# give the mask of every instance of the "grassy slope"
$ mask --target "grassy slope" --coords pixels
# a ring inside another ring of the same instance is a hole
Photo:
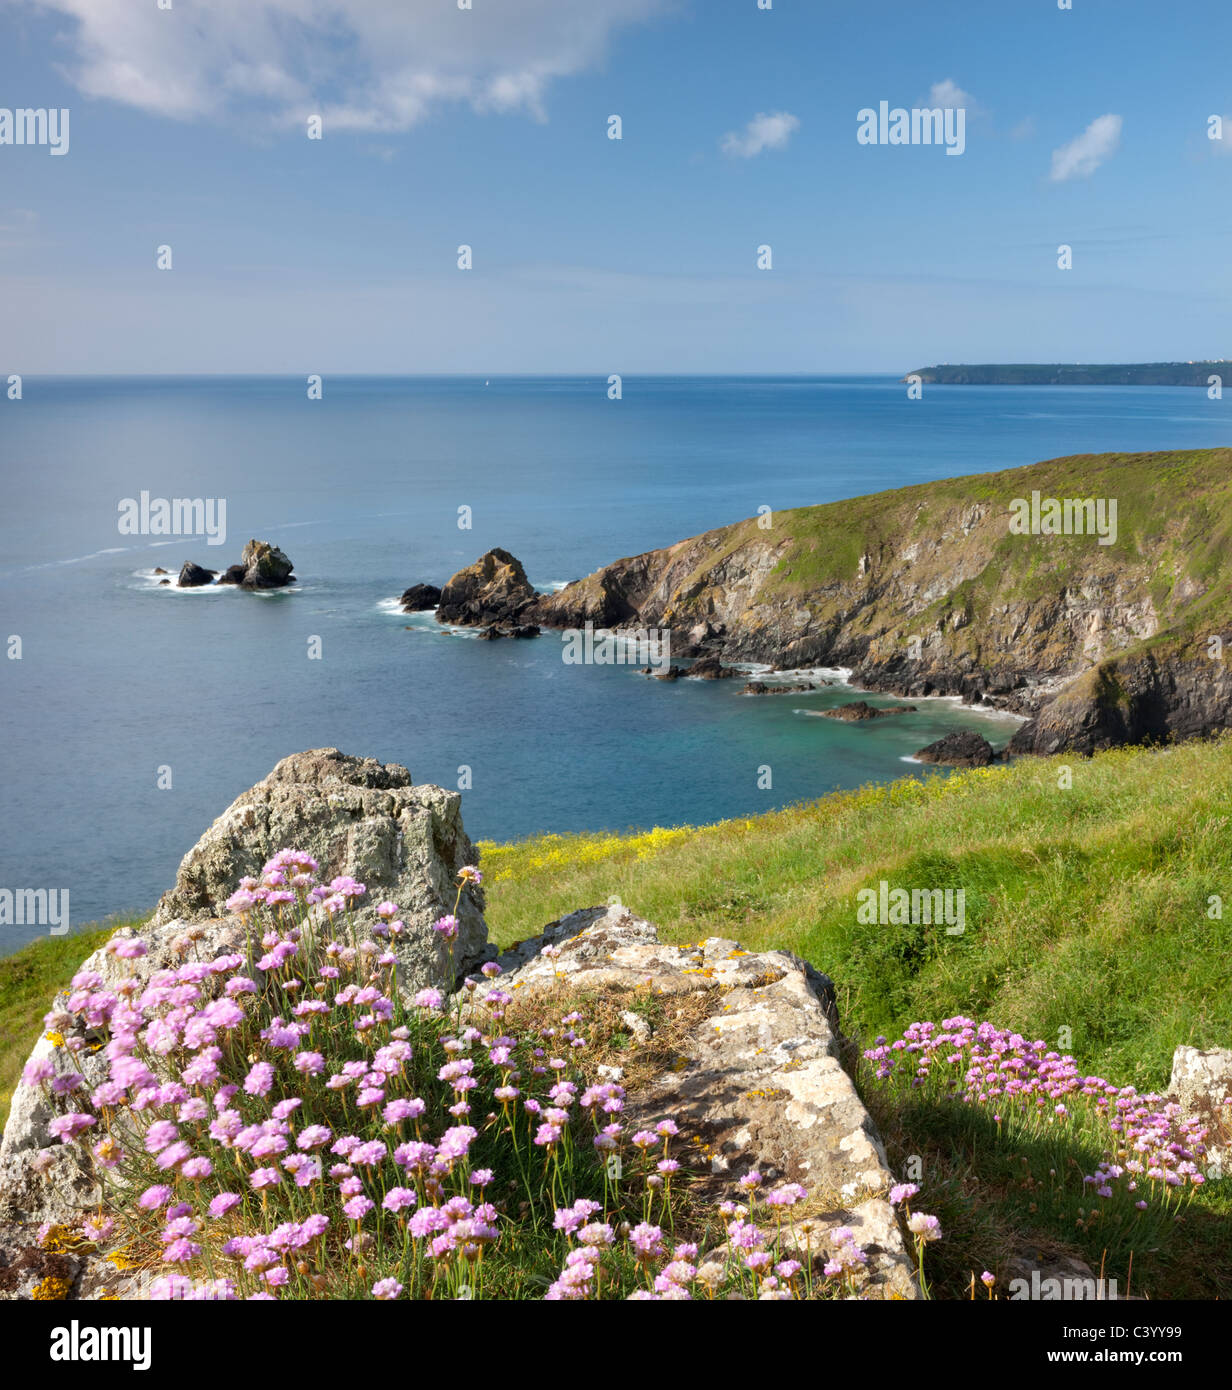
[[[30,1051],[42,1028],[42,1021],[57,990],[65,987],[83,959],[101,945],[121,922],[103,927],[92,926],[61,936],[38,940],[12,955],[0,959],[0,1127],[7,1120],[11,1094]]]
[[[863,1043],[881,1031],[893,1038],[912,1020],[965,1013],[1045,1039],[1116,1084],[1165,1089],[1175,1045],[1232,1046],[1232,918],[1210,919],[1207,900],[1232,886],[1232,838],[1226,810],[1232,785],[1232,735],[1217,742],[1111,752],[1072,762],[1072,788],[1059,788],[1060,758],[867,789],[761,816],[687,831],[540,838],[511,846],[482,846],[489,887],[488,925],[502,944],[536,932],[553,916],[615,896],[658,924],[669,941],[724,934],[752,948],[789,947],[833,976],[845,1029]],[[1232,1182],[1208,1182],[1174,1225],[1132,1232],[1081,1215],[1091,1200],[1078,1182],[1058,1186],[1050,1174],[1088,1172],[1099,1152],[1084,1153],[1080,1134],[1044,1145],[1000,1142],[979,1114],[893,1101],[861,1067],[860,1085],[897,1172],[922,1160],[926,1209],[940,1215],[946,1236],[933,1250],[929,1274],[938,1297],[964,1297],[973,1273],[992,1268],[1004,1284],[1008,1256],[1077,1255],[1134,1291],[1155,1298],[1226,1298],[1232,1295]],[[936,928],[862,926],[856,922],[856,890],[882,880],[907,887],[966,887],[967,931],[953,938]]]
[[[533,934],[557,915],[616,896],[677,941],[713,934],[739,938],[749,948],[788,947],[834,977],[845,1027],[868,1038],[914,1021],[965,1012],[1053,1041],[1063,1026],[1072,1030],[1071,1050],[1085,1068],[1145,1088],[1165,1086],[1175,1045],[1232,1045],[1232,900],[1222,921],[1207,917],[1207,899],[1232,887],[1232,839],[1226,811],[1232,789],[1232,738],[1159,750],[1125,749],[1072,763],[1073,788],[1058,789],[1061,758],[869,788],[750,819],[638,836],[563,836],[482,848],[489,889],[488,927],[501,944]],[[967,925],[960,937],[930,927],[867,927],[856,922],[857,890],[884,880],[903,887],[965,887]]]
[[[790,541],[759,598],[805,601],[818,618],[846,608],[835,587],[853,582],[861,554],[897,553],[906,538],[929,541],[947,532],[957,537],[957,524],[973,503],[990,504],[1008,520],[1010,502],[1038,490],[1043,496],[1117,499],[1117,543],[1095,549],[1089,537],[1054,536],[1043,546],[1028,538],[986,529],[912,565],[913,577],[923,585],[951,570],[959,549],[983,571],[939,600],[916,623],[963,606],[984,619],[1007,601],[1035,599],[1061,589],[1082,574],[1132,570],[1161,613],[1161,633],[1150,643],[1172,645],[1181,633],[1219,631],[1232,617],[1232,583],[1223,564],[1232,542],[1232,449],[1205,450],[1071,456],[1020,468],[937,481],[841,501],[775,513],[773,532],[762,531],[752,519],[712,532],[718,543],[680,589],[704,588],[714,567],[752,542]],[[1199,599],[1173,590],[1185,576],[1207,588]]]

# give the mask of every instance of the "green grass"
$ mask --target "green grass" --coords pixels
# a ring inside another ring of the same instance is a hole
[[[842,793],[766,815],[680,832],[545,837],[507,846],[482,845],[490,930],[502,944],[536,933],[552,917],[615,897],[656,924],[669,942],[725,935],[752,949],[788,948],[834,978],[844,1030],[856,1040],[850,1060],[879,1033],[895,1038],[909,1022],[965,1014],[1044,1039],[1074,1056],[1083,1070],[1144,1091],[1166,1088],[1176,1045],[1232,1046],[1232,919],[1209,917],[1207,900],[1232,886],[1232,735],[1215,742],[1103,753],[1089,760],[1057,758]],[[861,1065],[857,1081],[900,1175],[913,1158],[924,1166],[920,1208],[940,1215],[946,1238],[929,1248],[928,1272],[935,1296],[964,1298],[972,1273],[1003,1270],[1009,1255],[1072,1254],[1150,1297],[1208,1298],[1232,1296],[1232,1180],[1210,1183],[1159,1230],[1118,1229],[1090,1218],[1091,1200],[1080,1179],[1100,1155],[1080,1131],[1051,1143],[995,1134],[985,1118],[966,1109],[892,1095]],[[885,879],[893,886],[966,888],[966,931],[957,937],[931,926],[863,926],[856,920],[857,890]],[[1074,785],[1061,791],[1058,776],[1068,765]]]
[[[1027,759],[1005,767],[863,789],[752,818],[727,821],[688,833],[558,836],[481,849],[488,882],[488,927],[500,944],[533,935],[556,916],[615,897],[658,925],[665,939],[679,942],[711,935],[738,937],[748,949],[789,948],[834,978],[845,1028],[866,1037],[921,1019],[965,1012],[1050,1040],[1070,1029],[1070,1050],[1085,1068],[1142,1088],[1166,1085],[1175,1045],[1232,1045],[1232,897],[1222,920],[1208,917],[1208,898],[1232,889],[1232,738],[1167,748],[1117,750],[1089,759]],[[964,887],[966,894],[966,932],[952,937],[935,928],[867,926],[856,922],[857,891],[883,880],[903,888]],[[1072,767],[1072,788],[1057,786],[1063,766]]]
[[[62,936],[38,940],[9,956],[0,958],[0,1127],[7,1120],[11,1096],[23,1066],[42,1029],[42,1018],[50,1009],[54,993],[65,987],[82,961],[108,938],[114,930],[125,923],[118,920],[104,926],[90,925]]]

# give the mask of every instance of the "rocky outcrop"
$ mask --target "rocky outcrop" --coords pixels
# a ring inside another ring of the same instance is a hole
[[[111,939],[139,936],[147,951],[137,959],[121,959],[105,947],[91,954],[79,969],[99,974],[102,990],[113,990],[125,980],[144,981],[159,971],[250,948],[249,919],[227,912],[226,901],[244,875],[256,875],[280,848],[298,848],[318,859],[320,881],[348,874],[368,889],[351,914],[361,935],[374,920],[376,907],[387,897],[398,904],[405,932],[384,942],[398,957],[398,985],[406,997],[427,985],[451,991],[462,975],[496,952],[487,942],[482,888],[467,884],[455,909],[458,870],[478,859],[461,823],[459,794],[428,785],[415,787],[406,768],[325,748],[294,755],[280,761],[265,779],[236,799],[184,857],[174,886],[161,900],[151,921],[138,929],[123,928]],[[122,1288],[129,1278],[88,1249],[39,1247],[34,1236],[43,1222],[74,1228],[102,1197],[96,1175],[79,1146],[55,1142],[47,1128],[55,1114],[42,1087],[17,1083],[0,1147],[0,1299],[34,1297],[36,1285],[56,1289],[49,1297],[95,1298]],[[59,1039],[41,1035],[29,1059],[49,1062],[58,1075],[82,1074],[90,1090],[106,1078],[109,1057],[80,1015],[68,1012],[67,992],[50,1001]],[[452,952],[431,925],[449,912],[457,917],[458,931]]]
[[[756,1168],[770,1185],[797,1181],[808,1190],[816,1216],[785,1224],[786,1239],[798,1249],[828,1254],[827,1232],[846,1225],[869,1254],[863,1297],[917,1298],[912,1262],[886,1194],[894,1182],[879,1135],[842,1064],[832,982],[787,952],[747,953],[733,940],[713,938],[683,948],[660,943],[655,927],[618,905],[575,912],[497,959],[504,972],[496,985],[518,996],[565,987],[667,997],[706,996],[713,1005],[683,1042],[677,1063],[628,1096],[622,1118],[630,1128],[651,1128],[665,1118],[677,1123],[700,1177],[692,1190],[708,1201],[743,1200],[738,1178]],[[484,983],[475,991],[480,1000],[495,986]],[[555,947],[555,956],[543,956],[544,946]]]
[[[552,595],[539,596],[524,617],[545,627],[666,628],[672,632],[674,655],[767,663],[789,670],[820,665],[849,668],[853,686],[907,697],[956,696],[1024,715],[1012,752],[1088,752],[1115,744],[1196,737],[1232,723],[1232,677],[1222,653],[1232,642],[1232,570],[1226,562],[1232,519],[1225,494],[1232,450],[1203,450],[1183,454],[1086,456],[941,482],[746,521],[614,563]],[[1038,494],[1049,499],[1121,500],[1116,533],[1022,534],[1010,530],[1015,505]]]
[[[960,731],[946,735],[918,751],[915,756],[919,762],[965,768],[986,766],[994,761],[997,755],[991,744],[979,734],[972,731]]]
[[[434,610],[440,602],[442,591],[434,585],[419,583],[405,589],[399,600],[402,611],[407,613]]]
[[[854,701],[830,709],[810,712],[822,717],[849,722],[868,721],[890,716],[917,712],[916,706],[902,705],[882,707],[871,706],[866,701]]]
[[[527,579],[521,563],[506,550],[492,548],[473,564],[455,574],[442,589],[436,613],[437,620],[443,623],[474,626],[519,625],[526,610],[533,606],[539,596]]]
[[[182,568],[178,582],[180,587],[199,586],[216,582],[220,585],[233,585],[251,590],[281,588],[295,581],[292,563],[281,549],[267,542],[253,539],[246,544],[241,556],[241,562],[230,566],[221,573],[204,569],[188,561]]]
[[[258,876],[264,864],[282,848],[297,848],[319,861],[322,880],[349,874],[369,889],[355,913],[361,927],[372,924],[376,906],[386,897],[398,904],[408,931],[396,944],[400,981],[407,990],[442,981],[445,949],[431,930],[432,923],[454,909],[457,870],[479,858],[461,823],[461,794],[430,785],[414,786],[406,768],[325,748],[295,754],[280,761],[266,778],[244,793],[223,812],[182,860],[174,887],[159,901],[152,923],[207,920],[225,916],[227,900],[244,876]],[[467,887],[457,910],[459,930],[453,954],[459,972],[482,959],[488,946],[481,888]]]
[[[178,587],[199,587],[212,584],[217,575],[216,571],[206,569],[190,561],[183,564],[176,582]]]
[[[1232,724],[1232,671],[1220,660],[1187,658],[1183,647],[1164,647],[1104,662],[1067,685],[1034,717],[1017,730],[1009,745],[1010,753],[1050,754],[1069,751],[1086,754],[1125,744],[1160,743],[1207,735]]]
[[[697,659],[685,673],[687,677],[694,679],[711,680],[734,678],[738,673],[732,668],[723,666],[717,654],[713,653],[707,653]]]

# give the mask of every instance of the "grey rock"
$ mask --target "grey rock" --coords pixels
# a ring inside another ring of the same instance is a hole
[[[159,902],[152,921],[157,926],[179,917],[189,922],[226,916],[225,902],[244,875],[258,876],[266,861],[281,848],[296,848],[317,858],[324,881],[346,873],[369,889],[354,913],[362,929],[373,925],[376,906],[387,897],[399,905],[407,933],[393,944],[400,958],[399,984],[408,993],[429,985],[452,987],[454,978],[489,955],[482,888],[466,886],[456,912],[459,925],[451,969],[449,947],[430,930],[437,918],[454,911],[458,871],[479,858],[462,825],[460,794],[430,785],[414,786],[406,768],[325,748],[292,755],[280,761],[266,778],[234,800],[181,861],[174,887]]]
[[[489,990],[552,990],[564,985],[599,990],[649,991],[660,996],[711,993],[715,1006],[683,1043],[682,1065],[659,1073],[645,1088],[627,1098],[624,1120],[631,1128],[649,1128],[669,1117],[680,1126],[683,1144],[704,1143],[710,1170],[694,1189],[707,1201],[741,1200],[738,1178],[755,1167],[772,1183],[802,1182],[825,1215],[799,1221],[789,1238],[799,1247],[821,1250],[830,1229],[847,1224],[870,1254],[862,1296],[911,1299],[918,1297],[913,1262],[886,1194],[894,1182],[880,1138],[842,1063],[831,981],[787,952],[744,953],[734,941],[713,938],[686,948],[662,944],[653,925],[616,905],[582,910],[550,924],[541,937],[520,943],[499,957],[503,972],[495,985],[481,983],[469,1008],[480,1010]]]

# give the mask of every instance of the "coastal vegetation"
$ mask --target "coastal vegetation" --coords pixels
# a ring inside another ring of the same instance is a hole
[[[665,943],[724,937],[748,949],[791,949],[834,979],[847,1060],[897,1173],[920,1177],[895,1189],[932,1297],[1004,1297],[1015,1260],[1067,1255],[1149,1296],[1216,1297],[1232,1292],[1232,1194],[1209,1175],[1203,1142],[1227,1145],[1232,1127],[1220,1116],[1207,1137],[1162,1105],[1174,1047],[1226,1045],[1232,1030],[1232,949],[1221,903],[1232,876],[1232,843],[1223,809],[1232,791],[1232,736],[1177,746],[1113,750],[1085,760],[1036,759],[872,787],[717,825],[543,837],[481,848],[491,936],[508,947],[583,904],[619,900],[657,924]],[[663,1134],[621,1135],[642,1184],[613,1193],[600,1148],[601,1064],[620,1062],[624,1087],[671,1055],[673,1018],[647,997],[655,1045],[632,1048],[602,994],[490,995],[484,1013],[425,990],[409,1011],[397,992],[332,977],[343,1007],[294,1012],[314,1024],[312,1038],[290,1044],[287,1002],[320,996],[312,981],[361,960],[340,916],[333,941],[304,932],[275,891],[235,902],[264,934],[252,960],[226,963],[235,984],[208,1023],[230,1037],[219,1058],[249,1139],[284,1124],[349,1150],[294,1149],[338,1169],[311,1211],[296,1173],[253,1186],[253,1163],[197,1138],[182,1158],[197,1177],[169,1182],[158,1158],[184,1134],[132,1150],[133,1180],[165,1203],[99,1213],[107,1237],[176,1287],[176,1278],[232,1280],[215,1288],[312,1297],[422,1295],[544,1297],[658,1295],[836,1296],[859,1265],[859,1244],[839,1242],[852,1266],[819,1271],[775,1245],[781,1212],[808,1217],[808,1193],[747,1190],[747,1213],[726,1213],[758,1259],[705,1273],[694,1251],[722,1238],[717,1214],[692,1202],[689,1153]],[[50,998],[110,929],[35,944],[3,964],[7,1092]],[[856,895],[883,883],[966,890],[965,930],[861,923]],[[508,1060],[520,1052],[536,1106],[505,1113]],[[1013,1085],[965,1086],[983,1052],[1014,1060]],[[278,1116],[261,1114],[269,1065],[302,1102]],[[381,1052],[389,1085],[371,1080],[369,1027],[384,1047],[407,1041],[416,1060]],[[473,1069],[458,1069],[450,1040],[469,1028],[487,1040]],[[227,1198],[215,1213],[178,1210],[206,1176]],[[506,1119],[466,1133],[468,1103]],[[400,1159],[378,1143],[378,1120],[398,1130]],[[277,1245],[284,1236],[310,1253],[292,1260]],[[416,1158],[443,1144],[445,1156],[415,1170]],[[366,953],[378,977],[395,957]],[[99,985],[77,979],[77,1006]],[[394,1165],[380,1174],[354,1154]]]

